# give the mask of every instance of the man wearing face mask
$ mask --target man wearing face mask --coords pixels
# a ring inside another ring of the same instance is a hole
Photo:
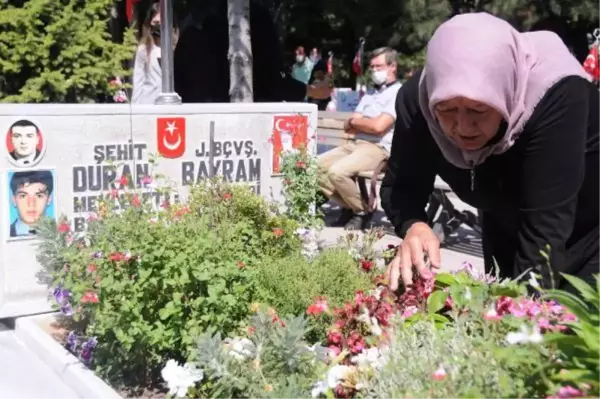
[[[297,80],[302,82],[307,85],[309,82],[314,64],[311,60],[306,57],[304,47],[300,46],[295,51],[296,58],[295,59],[296,61],[292,68],[292,76]]]
[[[343,209],[340,217],[333,226],[344,226],[347,230],[365,229],[369,225],[372,215],[362,197],[354,180],[358,173],[373,170],[383,161],[389,157],[393,135],[393,130],[396,117],[395,106],[396,95],[401,85],[397,79],[397,52],[389,47],[375,49],[370,55],[370,67],[374,88],[363,96],[351,118],[345,123],[345,131],[356,135],[356,140],[320,155],[317,162],[322,172],[320,180],[320,188],[327,197],[336,201]]]

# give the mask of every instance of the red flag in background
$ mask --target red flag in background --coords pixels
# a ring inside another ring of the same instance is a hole
[[[330,77],[333,73],[333,52],[330,51],[328,54],[327,67],[327,73]]]
[[[358,51],[357,51],[353,61],[353,70],[356,74],[359,77],[363,75],[364,71],[363,72],[362,62],[364,51],[364,49],[365,39],[361,37],[359,41]]]
[[[356,74],[358,76],[362,76],[362,71],[361,58],[360,49],[356,54],[353,61],[353,70]]]
[[[599,63],[600,61],[599,56],[598,43],[594,43],[590,49],[590,51],[583,65],[584,68],[589,75],[591,75],[594,81],[598,81],[600,77],[600,67]]]

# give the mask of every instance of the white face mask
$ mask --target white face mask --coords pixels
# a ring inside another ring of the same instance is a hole
[[[377,85],[381,85],[387,82],[387,77],[388,73],[387,70],[379,70],[377,71],[373,71],[372,74],[372,78],[373,82]]]
[[[303,63],[305,59],[305,56],[301,55],[297,55],[296,58],[296,62],[299,63]]]

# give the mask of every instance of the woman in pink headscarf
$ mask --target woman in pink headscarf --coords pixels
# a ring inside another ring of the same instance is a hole
[[[439,241],[428,224],[425,208],[437,174],[447,182],[461,200],[479,209],[482,220],[484,256],[487,271],[493,270],[493,261],[497,262],[502,277],[515,277],[529,269],[540,275],[545,286],[553,279],[559,287],[563,283],[559,273],[577,275],[586,279],[599,272],[598,254],[599,226],[599,160],[598,156],[599,110],[598,91],[588,80],[586,73],[558,36],[550,32],[519,33],[504,21],[483,12],[453,17],[438,28],[428,44],[425,69],[408,80],[398,93],[396,104],[397,119],[388,170],[381,188],[382,204],[398,235],[404,239],[394,260],[387,268],[392,288],[396,289],[399,279],[410,285],[414,271],[429,279],[433,275],[423,258],[427,253],[432,267],[439,268],[441,264]],[[539,252],[550,247],[549,261]]]

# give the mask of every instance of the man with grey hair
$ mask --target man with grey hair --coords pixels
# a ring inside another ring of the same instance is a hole
[[[372,216],[358,189],[355,178],[358,173],[372,170],[389,157],[392,142],[394,125],[396,117],[395,108],[396,95],[401,85],[397,79],[397,51],[384,46],[371,52],[369,66],[374,87],[362,97],[353,115],[345,124],[345,131],[356,135],[354,142],[341,146],[322,154],[318,158],[318,164],[322,172],[320,180],[320,188],[327,197],[334,200],[343,208],[341,216],[333,225],[343,227],[349,230],[367,229]]]

